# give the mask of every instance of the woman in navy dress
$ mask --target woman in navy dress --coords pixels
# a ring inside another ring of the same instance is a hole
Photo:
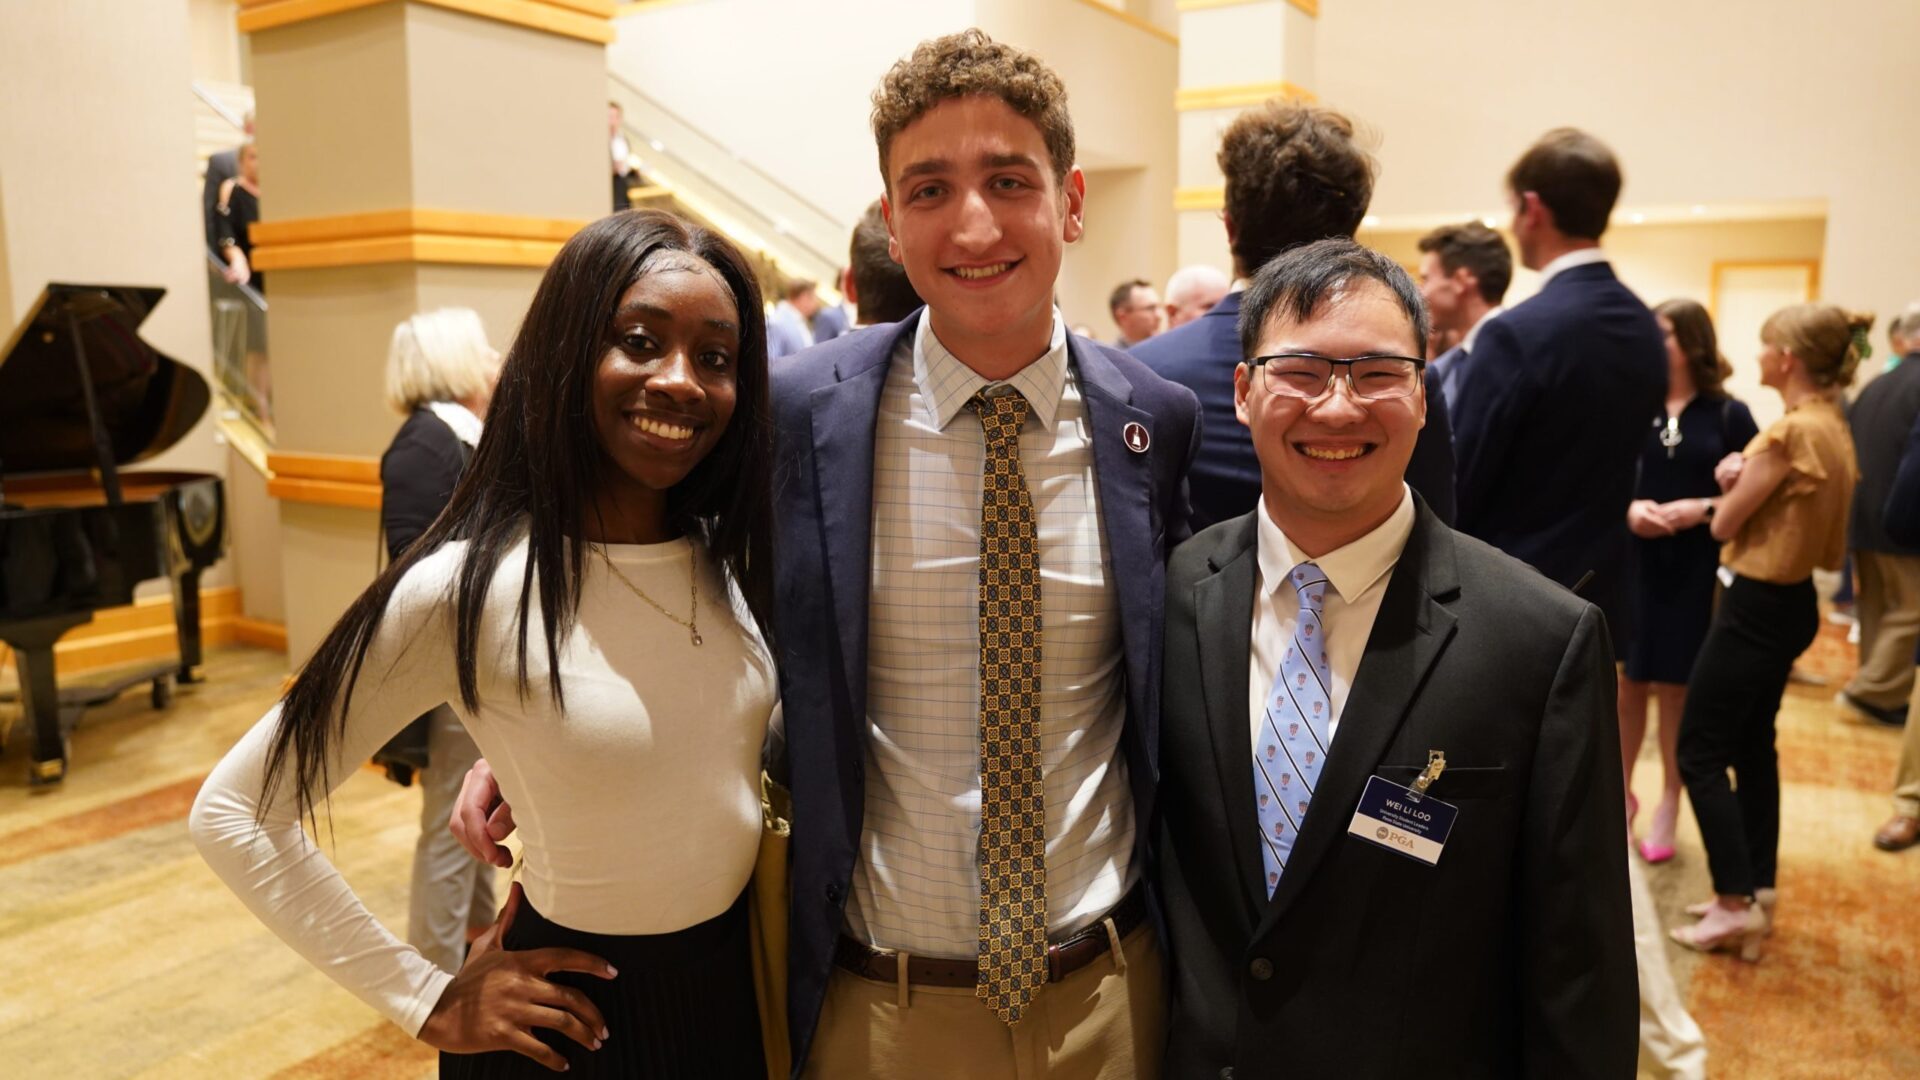
[[[1631,822],[1638,804],[1630,789],[1632,769],[1647,727],[1649,695],[1658,700],[1663,786],[1649,832],[1638,848],[1653,864],[1670,860],[1682,786],[1676,755],[1678,729],[1691,670],[1710,625],[1720,547],[1709,534],[1707,499],[1721,494],[1713,472],[1720,460],[1739,452],[1758,431],[1748,407],[1725,393],[1722,382],[1731,369],[1719,352],[1712,320],[1704,308],[1691,300],[1670,300],[1655,309],[1669,359],[1669,392],[1665,414],[1650,420],[1635,499],[1628,512],[1636,559],[1634,620],[1618,692],[1619,724]]]

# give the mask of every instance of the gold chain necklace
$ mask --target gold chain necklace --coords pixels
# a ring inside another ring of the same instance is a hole
[[[697,557],[693,545],[689,540],[690,580],[690,616],[685,619],[680,618],[649,596],[624,574],[612,560],[603,546],[596,546],[596,550],[611,572],[634,594],[669,620],[688,629],[692,646],[702,646],[703,639],[697,628]]]

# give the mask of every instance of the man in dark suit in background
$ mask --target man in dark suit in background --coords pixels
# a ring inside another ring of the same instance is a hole
[[[1294,246],[1327,237],[1351,237],[1368,210],[1375,164],[1355,143],[1352,121],[1332,110],[1274,100],[1240,115],[1224,134],[1217,159],[1225,177],[1225,224],[1234,259],[1234,275],[1242,284],[1275,256]],[[1238,322],[1242,297],[1237,288],[1199,318],[1129,350],[1161,375],[1192,390],[1200,400],[1204,420],[1201,445],[1190,476],[1194,530],[1246,513],[1261,495],[1260,472],[1248,432],[1235,417],[1233,371],[1240,360]],[[1433,404],[1406,478],[1445,522],[1454,516],[1454,457],[1448,417],[1437,386],[1429,379],[1428,395]]]
[[[1908,720],[1908,697],[1914,686],[1913,656],[1920,641],[1920,546],[1901,544],[1890,536],[1883,523],[1883,510],[1908,437],[1920,409],[1920,333],[1920,305],[1895,318],[1889,334],[1898,364],[1866,384],[1847,411],[1859,465],[1859,480],[1852,504],[1849,537],[1859,584],[1856,605],[1860,628],[1858,670],[1839,695],[1840,703],[1880,723],[1896,725]]]
[[[203,230],[208,251],[218,252],[220,244],[215,225],[216,209],[219,202],[219,194],[224,182],[239,175],[238,159],[240,146],[230,150],[220,151],[209,156],[206,165],[203,184]],[[245,112],[242,129],[247,141],[253,140],[255,126],[253,110]]]
[[[1167,1075],[1183,1077],[1632,1077],[1636,1055],[1637,991],[1622,826],[1612,664],[1599,611],[1495,550],[1449,530],[1402,481],[1427,405],[1420,372],[1427,322],[1414,284],[1393,261],[1346,241],[1328,239],[1270,261],[1245,292],[1235,401],[1259,455],[1264,493],[1256,510],[1206,530],[1175,550],[1169,568],[1156,878],[1166,914],[1174,982]]]
[[[1458,225],[1441,226],[1422,237],[1417,246],[1421,253],[1419,283],[1437,338],[1443,334],[1451,340],[1448,346],[1429,365],[1428,374],[1441,385],[1449,409],[1457,402],[1457,381],[1465,356],[1473,349],[1481,326],[1504,310],[1501,303],[1512,278],[1512,257],[1499,233],[1477,220]]]
[[[1667,381],[1664,339],[1649,309],[1616,277],[1599,243],[1623,183],[1615,156],[1598,138],[1564,127],[1544,134],[1513,166],[1507,177],[1515,237],[1523,265],[1544,274],[1538,294],[1484,325],[1459,380],[1453,415],[1457,459],[1458,528],[1507,552],[1594,601],[1606,613],[1618,656],[1627,624],[1629,535],[1626,520],[1647,425],[1663,411]]]
[[[843,292],[854,309],[856,327],[901,322],[924,304],[902,266],[893,260],[889,252],[890,242],[882,200],[874,200],[862,215],[855,227],[849,244],[849,265],[844,279]]]

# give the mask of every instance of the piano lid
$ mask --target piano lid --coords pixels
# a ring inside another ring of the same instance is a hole
[[[166,291],[160,288],[52,283],[46,287],[0,353],[0,468],[8,474],[96,468],[97,463],[69,326],[78,325],[99,411],[117,464],[130,464],[158,454],[182,438],[207,410],[211,396],[205,379],[196,371],[156,351],[136,332]]]

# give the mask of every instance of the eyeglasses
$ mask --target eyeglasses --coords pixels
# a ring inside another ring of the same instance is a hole
[[[1251,358],[1250,365],[1262,372],[1262,380],[1269,393],[1315,402],[1332,392],[1336,368],[1345,368],[1347,392],[1357,400],[1374,401],[1396,400],[1412,396],[1421,384],[1425,360],[1388,354],[1374,354],[1347,359],[1333,359],[1310,353],[1284,353]]]

